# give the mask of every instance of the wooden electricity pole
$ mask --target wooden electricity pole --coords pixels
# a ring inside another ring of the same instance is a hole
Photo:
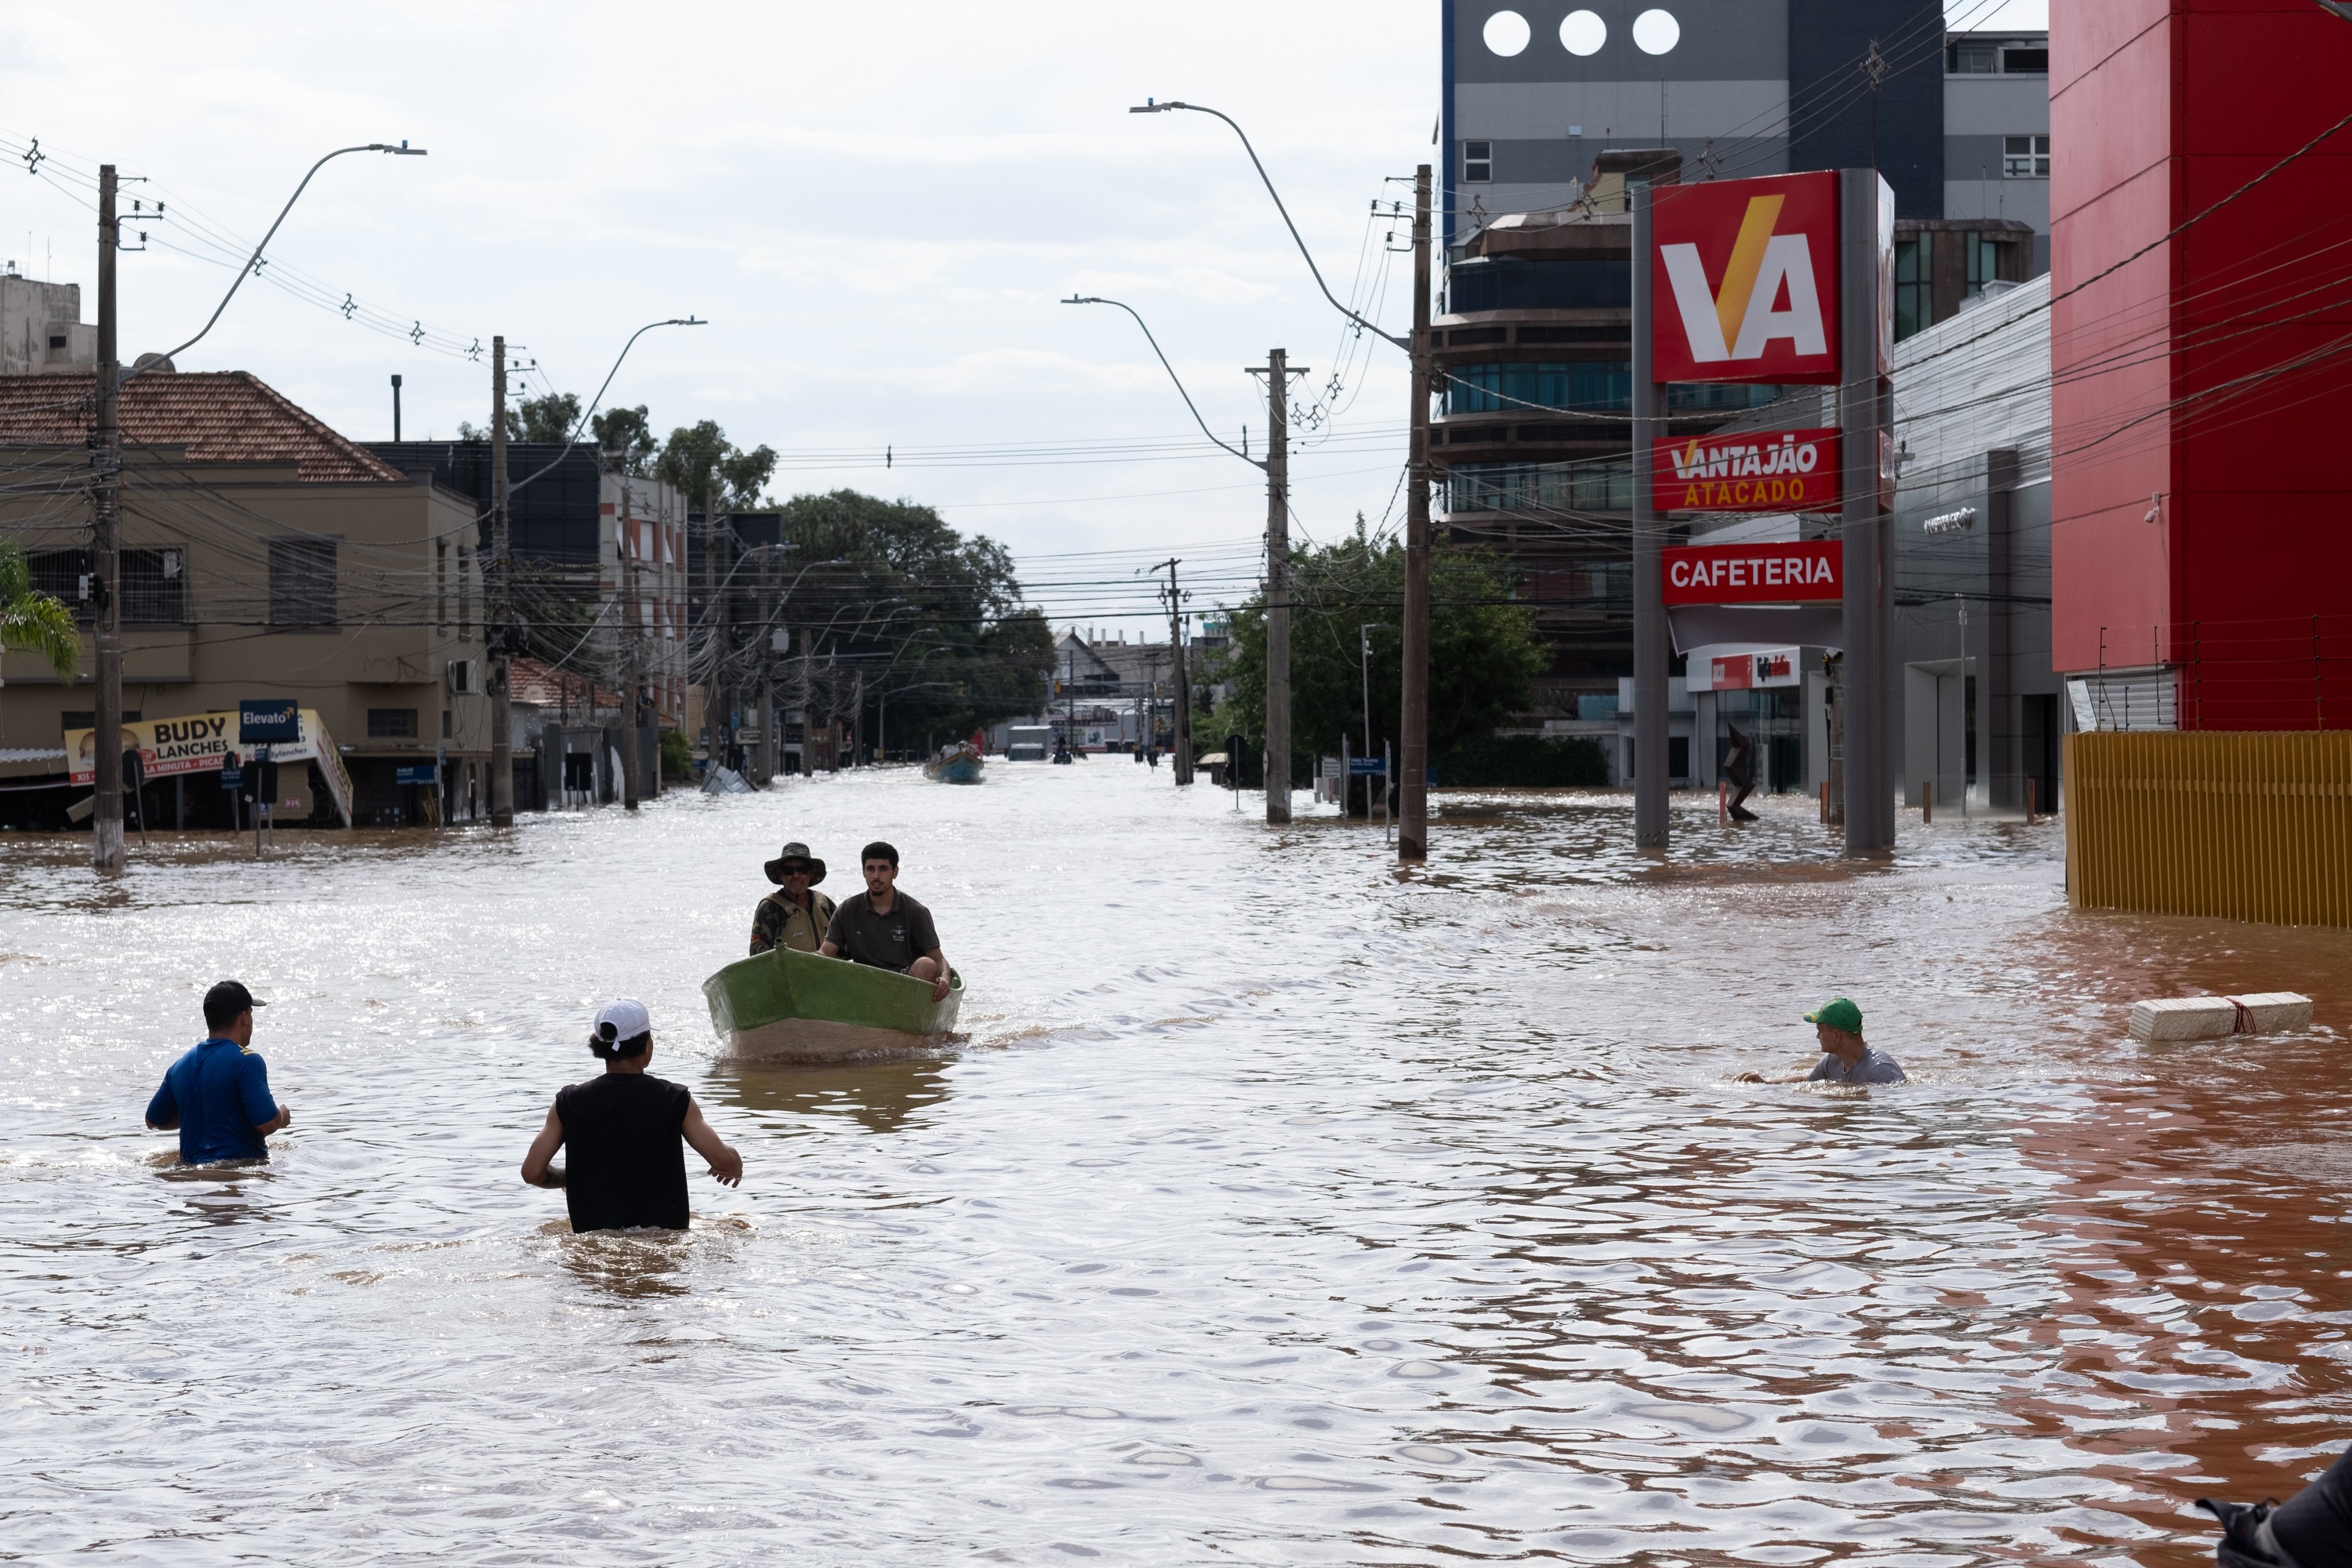
[[[623,774],[625,810],[638,811],[643,792],[644,666],[638,582],[637,537],[633,512],[633,482],[627,469],[626,447],[625,444],[619,477],[621,494],[616,531],[624,611],[625,617],[624,684],[626,723]]]
[[[116,278],[117,248],[117,167],[109,163],[100,168],[99,230],[96,393],[97,448],[93,461],[93,543],[90,586],[94,621],[96,682],[92,865],[100,870],[120,870],[124,867],[121,615],[119,593],[121,444]]]
[[[488,592],[488,692],[491,701],[490,815],[493,826],[511,827],[514,817],[511,756],[509,658],[514,633],[511,595],[506,412],[506,365],[503,336],[493,336],[493,404],[490,433],[492,532]]]
[[[1289,796],[1291,785],[1290,592],[1287,529],[1287,378],[1309,374],[1305,367],[1288,367],[1285,349],[1270,349],[1266,366],[1244,368],[1267,376],[1268,420],[1267,479],[1265,697],[1265,812],[1268,824],[1287,824],[1291,819]]]
[[[1182,786],[1193,782],[1191,733],[1189,669],[1181,631],[1181,597],[1177,573],[1180,558],[1171,558],[1152,570],[1166,569],[1170,577],[1168,595],[1171,620],[1171,652],[1174,666],[1175,710],[1172,719],[1172,760],[1174,783]],[[1142,743],[1148,747],[1150,740],[1148,721],[1142,734]]]
[[[1431,230],[1431,166],[1420,165],[1416,170],[1413,238],[1413,319],[1411,349],[1409,476],[1401,680],[1402,706],[1398,754],[1399,829],[1397,849],[1400,861],[1419,861],[1427,855],[1428,684],[1430,636],[1431,468],[1429,452],[1432,358],[1430,340]]]

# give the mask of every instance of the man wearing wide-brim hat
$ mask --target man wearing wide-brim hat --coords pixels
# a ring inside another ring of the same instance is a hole
[[[756,910],[749,952],[754,956],[780,946],[802,952],[816,952],[835,913],[835,901],[814,889],[825,879],[825,862],[813,856],[804,843],[793,842],[785,844],[779,857],[765,863],[766,876],[780,890],[762,899]]]

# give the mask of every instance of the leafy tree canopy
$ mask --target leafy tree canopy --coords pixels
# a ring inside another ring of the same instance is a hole
[[[1294,752],[1337,755],[1344,735],[1352,752],[1364,750],[1364,666],[1360,661],[1360,628],[1370,624],[1370,748],[1394,743],[1402,703],[1400,640],[1404,571],[1402,546],[1373,544],[1360,537],[1294,553],[1291,669]],[[1429,745],[1433,756],[1484,735],[1531,700],[1533,680],[1549,661],[1536,634],[1534,609],[1513,601],[1514,576],[1487,551],[1440,544],[1432,549]],[[1255,743],[1264,737],[1265,654],[1264,591],[1232,614],[1233,646],[1224,672],[1234,689],[1210,723],[1213,738],[1238,731]]]
[[[621,454],[625,471],[635,476],[646,474],[649,461],[659,447],[652,434],[647,406],[641,405],[632,408],[614,408],[593,416],[591,422],[599,448]]]
[[[832,690],[817,701],[846,711],[840,687],[862,675],[866,701],[887,699],[890,745],[901,749],[928,731],[946,736],[1036,710],[1045,703],[1054,656],[1051,632],[1041,613],[1024,605],[1009,551],[985,536],[964,537],[926,505],[845,490],[797,496],[781,507],[786,583],[799,579],[780,616]]]
[[[716,421],[703,420],[691,426],[674,427],[654,465],[656,475],[687,494],[693,508],[703,510],[751,510],[761,506],[760,499],[774,472],[778,455],[765,444],[747,451],[734,447]]]

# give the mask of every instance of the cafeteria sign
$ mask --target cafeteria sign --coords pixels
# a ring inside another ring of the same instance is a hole
[[[1664,603],[1668,605],[1740,604],[1752,605],[1833,602],[1843,600],[1842,542],[1835,540],[1673,547],[1664,550]]]
[[[232,712],[216,711],[168,719],[125,723],[121,729],[120,750],[138,752],[143,777],[151,779],[220,769],[226,760],[233,763],[237,751],[231,731],[239,717]],[[76,785],[94,783],[97,731],[93,728],[65,731],[64,743],[69,761],[69,781]]]
[[[1654,447],[1654,492],[1658,510],[1763,511],[1831,511],[1841,505],[1839,433],[1833,429],[1802,430],[1657,440]]]

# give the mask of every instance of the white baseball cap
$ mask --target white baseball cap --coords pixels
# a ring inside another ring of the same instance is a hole
[[[650,1014],[642,1002],[630,998],[621,997],[610,1000],[600,1008],[595,1017],[593,1032],[594,1037],[608,1043],[629,1040],[651,1032]]]

